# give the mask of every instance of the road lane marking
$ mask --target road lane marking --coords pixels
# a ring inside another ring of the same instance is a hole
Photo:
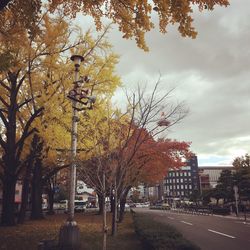
[[[170,219],[174,220],[174,218],[172,217],[167,217]]]
[[[192,225],[194,224],[184,221],[180,221],[183,223],[188,225]]]
[[[207,230],[209,231],[220,235],[231,238],[236,238],[236,237],[226,234],[216,231],[209,229]]]

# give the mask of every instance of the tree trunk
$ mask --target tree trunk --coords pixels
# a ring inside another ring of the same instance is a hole
[[[104,199],[103,194],[97,193],[98,198],[98,202],[99,210],[98,214],[101,215],[103,214],[103,207],[104,209],[103,204],[104,204],[103,201]]]
[[[103,248],[101,249],[106,250],[107,246],[107,236],[108,230],[107,226],[106,209],[106,196],[105,192],[106,188],[105,183],[106,178],[105,177],[105,172],[103,172],[103,187],[102,200],[101,204],[102,202],[103,218]]]
[[[132,188],[130,186],[126,188],[123,194],[120,199],[120,205],[119,218],[119,222],[122,222],[124,218],[125,209],[126,199],[130,189]]]
[[[115,209],[114,196],[113,194],[110,194],[110,212],[113,213]]]
[[[5,226],[13,226],[16,224],[15,219],[15,194],[16,180],[17,182],[16,177],[11,176],[6,173],[3,180],[3,192],[2,203],[2,207],[1,224]]]
[[[19,224],[23,224],[25,219],[27,207],[28,202],[29,188],[29,178],[26,172],[26,175],[23,182],[22,191],[21,206],[18,217],[18,222]]]
[[[113,199],[114,205],[112,215],[112,236],[116,236],[117,232],[117,192],[116,181],[114,187]]]
[[[31,208],[31,219],[41,219],[43,218],[42,205],[42,178],[41,168],[42,166],[41,159],[37,158],[35,164],[33,173],[32,186],[32,195],[31,199],[32,203]]]
[[[122,222],[124,218],[125,208],[126,201],[126,197],[122,197],[120,201],[120,205],[119,216],[119,222],[121,223]]]
[[[51,215],[55,214],[53,207],[54,203],[54,196],[55,192],[51,186],[49,183],[48,192],[48,213],[46,214]]]
[[[116,236],[117,234],[117,208],[118,210],[117,203],[117,198],[115,194],[114,197],[114,211],[112,213],[112,236]]]
[[[18,222],[19,224],[23,224],[25,219],[28,202],[29,193],[30,181],[32,171],[33,163],[33,155],[32,157],[28,164],[27,165],[26,172],[24,177],[22,189],[21,206],[18,217]]]

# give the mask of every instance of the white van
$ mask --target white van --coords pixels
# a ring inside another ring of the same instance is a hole
[[[75,200],[74,203],[74,208],[76,212],[82,212],[80,211],[84,212],[86,210],[87,202],[82,200]],[[61,209],[67,211],[68,209],[68,200],[63,200],[59,201],[59,204],[58,209]]]

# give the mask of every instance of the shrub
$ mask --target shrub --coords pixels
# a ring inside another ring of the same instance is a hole
[[[224,215],[229,215],[230,213],[230,208],[226,207],[213,207],[212,210],[213,214]]]

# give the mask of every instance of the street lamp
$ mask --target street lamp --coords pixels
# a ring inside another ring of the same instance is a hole
[[[75,68],[74,85],[73,89],[69,91],[68,97],[72,102],[72,118],[71,141],[71,154],[70,177],[70,190],[69,197],[68,218],[65,224],[61,227],[60,231],[59,240],[59,249],[79,249],[80,245],[80,232],[76,222],[74,220],[74,203],[75,199],[76,177],[76,160],[75,162],[77,147],[77,123],[79,120],[78,116],[78,112],[83,110],[92,108],[93,103],[94,103],[96,98],[92,96],[88,96],[88,90],[82,88],[84,83],[90,81],[86,76],[79,79],[79,70],[81,63],[85,59],[80,55],[72,55],[71,59],[74,63]],[[80,108],[79,109],[79,105],[84,107]]]

